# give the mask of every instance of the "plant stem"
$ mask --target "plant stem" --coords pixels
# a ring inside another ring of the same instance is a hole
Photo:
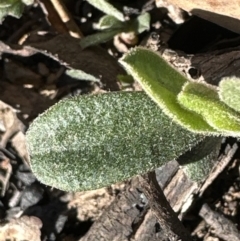
[[[156,216],[161,227],[166,233],[166,236],[172,241],[191,241],[193,240],[178,218],[176,213],[174,212],[166,198],[157,181],[156,176],[154,171],[148,173],[143,175],[139,178],[142,190],[149,202],[149,205],[152,211]]]

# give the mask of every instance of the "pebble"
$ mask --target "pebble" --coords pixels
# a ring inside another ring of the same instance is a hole
[[[29,186],[27,186],[23,192],[22,197],[20,203],[20,207],[24,210],[36,204],[43,199],[44,190],[43,189],[38,183],[34,183]]]
[[[28,185],[30,185],[36,181],[36,177],[32,174],[34,173],[28,172],[24,172],[18,171],[16,172],[16,176],[23,184]]]

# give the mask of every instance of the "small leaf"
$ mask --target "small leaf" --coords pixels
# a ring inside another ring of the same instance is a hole
[[[80,40],[80,45],[82,48],[83,49],[87,48],[87,47],[103,43],[108,41],[112,39],[115,35],[119,33],[119,30],[114,29],[112,30],[108,30],[104,31],[91,35],[85,37]]]
[[[33,0],[1,0],[0,5],[0,22],[2,22],[5,16],[6,17],[8,15],[19,18],[19,16],[20,18],[24,9],[24,3],[28,3],[26,4],[29,5],[33,3]]]
[[[123,92],[121,93],[110,93],[93,96],[79,96],[74,98],[62,100],[36,119],[30,127],[27,133],[27,142],[31,160],[31,167],[34,173],[41,182],[63,190],[72,191],[80,191],[100,188],[126,179],[153,169],[164,164],[168,161],[174,159],[193,147],[205,137],[192,133],[184,129],[170,120],[152,100],[143,92]]]
[[[236,77],[232,76],[234,77],[226,77],[222,79],[219,85],[219,96],[222,101],[230,107],[239,112],[240,112],[240,79]]]
[[[216,131],[209,125],[205,122],[201,116],[186,109],[181,106],[177,101],[177,96],[180,92],[183,85],[188,81],[184,76],[174,69],[156,53],[146,49],[137,47],[139,48],[132,49],[130,52],[123,56],[120,62],[129,74],[130,74],[140,83],[142,87],[146,92],[163,110],[168,116],[179,124],[191,131],[198,133],[216,134]]]
[[[139,34],[141,34],[141,33],[150,29],[150,14],[146,12],[147,13],[144,13],[138,16],[134,21],[134,31]]]
[[[128,84],[133,84],[134,82],[134,80],[132,76],[130,75],[118,75],[117,77],[120,82]]]
[[[121,21],[124,21],[124,17],[123,14],[112,5],[105,0],[88,0],[89,3],[95,7],[108,15],[114,16],[117,19]]]
[[[19,18],[19,16],[20,18],[24,9],[24,5],[21,1],[17,0],[15,1],[10,5],[6,7],[1,7],[0,10],[0,22],[2,21],[4,17],[8,15]]]
[[[81,70],[73,69],[69,70],[65,70],[67,71],[65,73],[69,76],[76,79],[81,80],[87,81],[100,82],[100,79],[95,77],[95,76],[88,74],[85,72]]]
[[[220,101],[217,91],[214,87],[206,84],[191,82],[187,82],[183,88],[182,92],[178,95],[178,99],[179,103],[183,105],[186,108],[203,116],[207,123],[220,132],[224,135],[240,136],[240,115],[236,112]]]
[[[122,22],[120,21],[116,18],[110,15],[106,15],[102,17],[99,21],[97,25],[97,29],[101,30],[110,29],[110,28],[113,29],[123,29],[125,26],[125,22]]]

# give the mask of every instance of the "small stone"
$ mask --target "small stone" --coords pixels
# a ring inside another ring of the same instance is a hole
[[[6,211],[6,215],[5,219],[7,220],[11,220],[11,219],[19,217],[22,213],[22,211],[20,207],[15,207],[11,208]]]
[[[21,198],[22,193],[20,191],[16,190],[12,193],[14,194],[12,196],[9,200],[8,205],[10,208],[16,207],[18,204]]]
[[[59,216],[56,222],[55,227],[57,233],[60,233],[63,229],[66,222],[68,218],[66,215],[62,215],[63,214],[59,215]]]
[[[36,204],[41,200],[42,200],[44,192],[43,188],[38,184],[36,183],[33,184],[27,187],[26,188],[23,192],[22,197],[20,203],[20,207],[24,210]]]
[[[4,125],[3,120],[0,120],[0,132],[5,132],[6,130],[5,126]]]
[[[36,178],[32,172],[25,172],[17,171],[16,173],[16,177],[24,184],[28,186],[35,182],[36,180]]]

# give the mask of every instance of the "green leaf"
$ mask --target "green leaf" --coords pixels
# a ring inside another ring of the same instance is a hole
[[[65,73],[69,76],[76,79],[81,80],[87,81],[100,82],[100,79],[95,77],[95,76],[88,74],[85,72],[81,70],[73,69],[69,70],[65,70],[67,71]]]
[[[138,47],[139,48],[132,49],[130,52],[123,56],[120,62],[129,74],[130,74],[140,83],[142,87],[151,98],[163,109],[164,113],[168,115],[172,119],[179,124],[191,131],[198,133],[206,133],[210,135],[216,134],[216,132],[211,126],[207,124],[199,114],[187,110],[180,105],[177,100],[177,96],[181,91],[183,85],[188,81],[185,77],[172,67],[156,53],[146,49]]]
[[[147,13],[144,13],[140,15],[135,19],[133,24],[134,28],[134,31],[139,34],[141,34],[141,33],[150,29],[150,14],[146,12]]]
[[[95,7],[108,15],[114,16],[117,19],[123,22],[124,20],[124,15],[118,10],[113,6],[105,0],[88,0],[89,3]]]
[[[133,84],[134,82],[134,80],[132,76],[130,75],[117,75],[118,80],[123,83],[128,84]]]
[[[99,21],[97,25],[97,29],[101,30],[110,29],[110,28],[113,29],[123,29],[125,26],[125,22],[122,22],[120,21],[116,18],[110,15],[106,15],[102,17]]]
[[[240,80],[238,77],[234,77],[226,77],[222,79],[219,85],[219,96],[222,101],[230,107],[239,112],[240,112]]]
[[[5,8],[10,6],[15,2],[12,0],[2,0],[0,3],[0,8]]]
[[[80,191],[100,188],[126,179],[153,169],[179,156],[196,145],[199,141],[203,140],[203,136],[192,133],[184,129],[170,120],[152,100],[143,92],[119,92],[117,93],[110,93],[91,96],[80,96],[69,99],[62,100],[37,118],[30,127],[26,135],[28,148],[31,159],[31,168],[38,179],[45,184],[67,191]]]
[[[220,146],[221,148],[222,137],[212,137],[208,136],[201,142],[200,142],[190,150],[185,153],[177,159],[178,163],[183,166],[183,169],[189,178],[194,181],[198,182],[203,180],[210,172],[219,154]]]
[[[207,123],[217,130],[223,135],[240,136],[240,115],[225,104],[221,102],[219,98],[218,93],[215,87],[205,84],[193,82],[189,82],[184,85],[182,92],[178,96],[179,103],[183,105],[186,108],[203,116]]]
[[[82,48],[83,49],[87,48],[87,47],[103,43],[108,41],[112,39],[115,35],[119,33],[119,30],[114,29],[112,30],[108,30],[104,31],[85,37],[80,40],[80,45]]]
[[[29,5],[33,3],[33,0],[1,0],[0,5],[0,22],[2,22],[5,16],[6,17],[8,15],[19,18],[19,16],[20,18],[24,9],[24,4],[25,4]]]

